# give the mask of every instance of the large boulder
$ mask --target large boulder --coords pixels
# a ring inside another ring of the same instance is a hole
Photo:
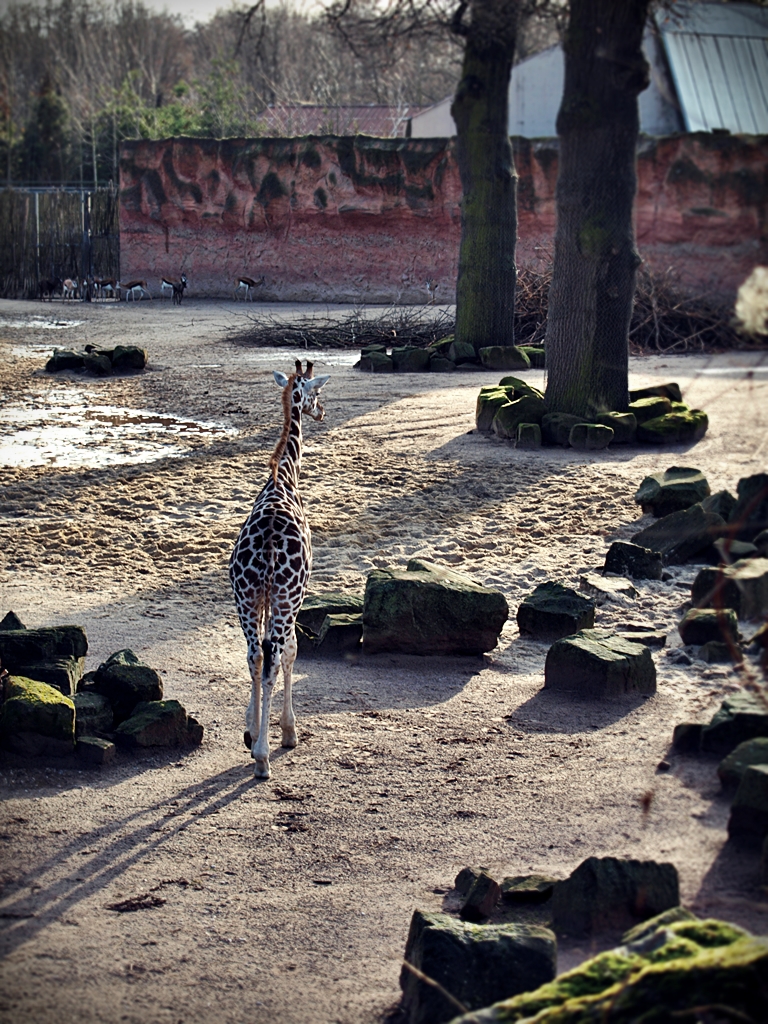
[[[768,473],[760,473],[739,480],[737,486],[737,500],[729,518],[729,523],[733,528],[735,537],[740,540],[751,541],[768,527]]]
[[[719,607],[733,609],[738,616],[741,605],[741,591],[735,580],[728,574],[725,566],[704,566],[697,574],[692,585],[691,598],[693,607]]]
[[[555,640],[594,626],[595,602],[585,598],[572,589],[552,581],[538,585],[533,592],[525,597],[518,608],[517,621],[521,634],[549,640]]]
[[[678,905],[680,901],[677,869],[671,864],[606,857],[602,858],[590,857],[577,867],[568,878],[558,883],[552,896],[552,923],[556,932],[574,936],[588,935],[612,930],[625,929]]]
[[[678,631],[685,645],[703,645],[711,641],[729,643],[735,645],[738,641],[738,623],[735,612],[731,609],[725,608],[691,608],[684,615],[678,626]]]
[[[411,346],[392,347],[391,356],[395,372],[427,372],[430,368],[430,353],[426,350]]]
[[[729,838],[747,845],[760,847],[768,834],[768,764],[752,764],[744,770],[732,804],[728,825]]]
[[[88,646],[85,630],[80,626],[70,625],[34,629],[13,629],[0,631],[0,659],[4,668],[12,673],[16,665],[31,665],[64,657],[83,658],[87,654]]]
[[[634,497],[635,501],[641,505],[643,512],[651,512],[657,519],[688,508],[694,504],[699,503],[710,495],[710,487],[702,472],[698,469],[681,467],[672,467],[666,470],[657,472],[645,477],[641,483]]]
[[[718,513],[727,523],[736,504],[736,499],[726,490],[722,490],[709,495],[701,501],[702,507],[705,511]]]
[[[15,665],[13,670],[16,674],[42,682],[54,687],[67,696],[73,695],[83,674],[84,659],[68,656],[41,661],[31,665]]]
[[[88,692],[81,692],[74,695],[73,700],[76,712],[75,729],[77,737],[88,736],[98,736],[110,733],[113,727],[114,719],[112,708],[107,698],[98,693]]]
[[[726,534],[728,528],[724,520],[718,514],[705,512],[698,502],[688,509],[665,516],[631,537],[633,543],[660,553],[666,564],[684,564],[710,548],[715,540]]]
[[[549,443],[568,447],[571,429],[576,425],[583,422],[583,418],[572,414],[553,412],[543,415],[541,422],[543,440]]]
[[[668,1024],[672,1021],[768,1021],[768,988],[764,982],[768,969],[768,943],[731,924],[715,920],[688,920],[668,921],[668,915],[660,915],[635,938],[631,932],[623,937],[621,946],[587,960],[549,984],[456,1019],[452,1024],[498,1024],[536,1020],[536,1024],[641,1024]]]
[[[531,395],[522,395],[522,396],[500,406],[495,413],[491,426],[492,432],[503,439],[515,439],[518,427],[521,423],[540,423],[546,411],[544,400]]]
[[[543,400],[544,396],[542,391],[524,380],[508,374],[500,379],[498,386],[504,388],[512,388],[516,397],[524,396],[525,395],[538,398]]]
[[[497,386],[481,388],[476,404],[475,421],[478,431],[487,432],[491,430],[492,424],[497,411],[513,399],[515,393],[513,387],[505,388]]]
[[[129,717],[139,703],[161,701],[163,696],[162,680],[158,672],[141,661],[131,649],[124,649],[112,654],[95,672],[93,682],[89,688],[107,698],[113,709],[115,724],[119,724]]]
[[[659,553],[636,544],[621,541],[617,541],[612,543],[606,556],[603,572],[621,576],[625,575],[635,579],[644,579],[661,580],[663,568],[662,558]]]
[[[631,444],[636,440],[637,428],[637,420],[632,412],[623,413],[612,411],[599,414],[594,418],[597,424],[611,428],[614,433],[612,444]]]
[[[47,360],[45,368],[46,372],[57,372],[67,370],[79,371],[85,369],[85,353],[64,349],[54,348],[53,355]]]
[[[741,743],[752,738],[763,736],[768,737],[768,704],[760,693],[738,692],[725,699],[709,724],[704,726],[701,732],[700,747],[702,751],[725,755],[731,752]]]
[[[574,635],[558,640],[548,651],[545,663],[545,688],[568,691],[575,696],[591,698],[611,698],[630,693],[653,694],[656,690],[656,670],[649,648],[613,634],[608,630],[584,629]]]
[[[374,373],[393,372],[394,367],[392,359],[384,351],[373,350],[362,354],[358,366],[361,371]]]
[[[551,981],[556,973],[556,941],[552,931],[539,926],[519,924],[478,925],[460,921],[448,915],[416,910],[412,918],[405,953],[405,961],[450,994],[461,1004],[473,1010]],[[439,1024],[456,1017],[456,1004],[447,999],[439,987],[430,984],[403,965],[400,978],[404,1016],[408,1024]]]
[[[112,368],[114,372],[124,372],[144,369],[148,360],[148,354],[146,349],[131,345],[117,345],[112,351],[111,358]]]
[[[497,644],[500,632],[509,615],[508,605],[502,593],[479,585],[466,575],[420,559],[410,559],[406,570],[375,570],[369,574],[366,586],[363,615],[363,650],[367,653],[390,651],[423,655],[476,655],[492,650]]]
[[[694,442],[703,437],[708,428],[708,417],[704,411],[696,409],[682,411],[673,411],[649,420],[643,423],[638,422],[637,435],[638,441],[653,444],[682,443]]]
[[[513,370],[523,370],[530,369],[531,365],[529,357],[522,349],[512,345],[506,346],[493,346],[478,349],[478,355],[483,366],[489,369],[504,371]]]
[[[629,396],[630,402],[634,402],[646,398],[662,397],[667,398],[672,402],[682,402],[682,394],[678,383],[672,382],[668,382],[660,384],[637,389],[633,389],[629,391]]]
[[[574,424],[569,435],[569,444],[572,448],[583,451],[601,450],[607,447],[613,439],[615,433],[611,427],[595,423],[582,423]]]
[[[638,428],[645,422],[671,412],[672,407],[671,402],[668,398],[656,395],[643,397],[630,402],[628,409],[635,416]]]
[[[362,614],[364,600],[362,594],[353,594],[341,591],[332,591],[321,593],[311,593],[306,596],[297,617],[297,622],[301,625],[306,627],[318,634],[327,615],[345,614],[349,615]]]
[[[188,715],[182,705],[177,700],[159,700],[139,703],[133,710],[132,714],[118,726],[115,732],[115,741],[128,748],[142,748],[158,746],[173,747],[184,745],[198,745],[203,739],[203,728],[195,719]]]
[[[13,675],[8,678],[5,687],[5,699],[0,712],[0,744],[17,753],[30,756],[44,755],[65,756],[73,753],[75,744],[75,707],[73,701],[58,690],[44,683]]]
[[[760,557],[739,560],[722,569],[722,574],[727,584],[733,583],[738,591],[739,597],[737,612],[740,618],[761,620],[768,617],[768,558]]]
[[[768,765],[768,737],[757,737],[740,744],[720,762],[717,770],[719,778],[724,789],[735,789],[739,784],[747,768],[753,765]]]

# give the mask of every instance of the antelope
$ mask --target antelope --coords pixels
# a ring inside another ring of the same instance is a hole
[[[167,278],[163,277],[161,280],[161,297],[163,297],[167,291],[172,298],[173,292],[173,288],[174,282]]]
[[[78,281],[68,278],[62,282],[63,300],[74,299],[78,297]]]
[[[47,294],[50,300],[52,301],[56,292],[60,291],[63,287],[63,283],[61,279],[55,276],[54,278],[41,280],[39,283],[40,297],[42,302],[44,300]]]
[[[186,276],[182,273],[180,283],[172,283],[173,292],[172,299],[173,304],[181,305],[184,291],[187,285],[187,281]]]
[[[94,278],[93,285],[99,295],[103,297],[105,292],[110,291],[113,297],[118,297],[120,285],[114,278]]]
[[[433,278],[426,279],[425,285],[429,297],[427,304],[435,304],[436,300],[436,295],[439,285]]]
[[[237,302],[238,294],[241,290],[244,290],[244,301],[247,301],[250,294],[254,288],[265,285],[265,277],[263,276],[258,280],[254,280],[248,277],[242,276],[237,279],[237,285],[234,292],[234,298]],[[252,302],[252,293],[250,296]]]
[[[126,293],[126,302],[132,296],[135,302],[136,300],[136,293],[138,292],[139,299],[143,298],[144,292],[151,299],[152,297],[149,291],[145,280],[132,280],[122,286]]]

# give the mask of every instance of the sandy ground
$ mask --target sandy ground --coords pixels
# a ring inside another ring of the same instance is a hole
[[[372,566],[401,566],[414,554],[449,564],[506,593],[512,613],[497,649],[484,659],[447,660],[376,656],[353,662],[298,661],[296,701],[301,743],[292,751],[277,749],[279,700],[273,709],[273,777],[256,783],[241,735],[249,685],[244,648],[225,572],[229,550],[265,477],[266,462],[279,432],[280,404],[271,369],[291,370],[296,353],[234,346],[227,329],[243,312],[232,305],[185,302],[181,309],[157,302],[87,307],[0,302],[0,439],[3,449],[0,561],[0,615],[12,608],[28,626],[80,622],[89,634],[88,670],[119,648],[131,647],[164,675],[166,695],[178,698],[206,727],[204,744],[193,752],[123,756],[107,770],[80,770],[75,763],[0,760],[1,1021],[28,1022],[367,1022],[383,1019],[397,1000],[400,963],[413,908],[439,909],[457,871],[466,864],[487,866],[497,877],[536,869],[564,876],[590,854],[671,860],[679,870],[683,903],[691,908],[768,932],[768,907],[759,892],[757,860],[726,845],[727,804],[719,792],[714,761],[670,754],[671,727],[680,720],[705,720],[739,681],[722,666],[674,667],[665,652],[657,654],[658,692],[652,698],[581,704],[542,691],[545,645],[519,638],[513,617],[519,600],[543,579],[576,584],[581,571],[599,568],[610,540],[629,537],[642,522],[631,495],[646,472],[678,463],[703,468],[715,491],[765,467],[768,444],[768,357],[753,354],[632,359],[632,385],[677,379],[689,403],[708,409],[711,431],[692,450],[619,449],[587,456],[562,450],[522,451],[472,432],[476,392],[493,374],[361,376],[347,352],[315,355],[316,371],[329,374],[325,423],[307,427],[303,492],[315,537],[314,589],[361,589]],[[40,372],[53,344],[145,344],[152,364],[142,375],[96,380]],[[598,610],[598,624],[646,623],[669,630],[668,648],[681,644],[675,626],[696,569],[684,566],[666,583],[642,582],[638,599]],[[120,915],[109,904],[150,893],[155,907]],[[561,943],[560,967],[569,967],[591,950]],[[44,319],[81,322],[55,331]]]

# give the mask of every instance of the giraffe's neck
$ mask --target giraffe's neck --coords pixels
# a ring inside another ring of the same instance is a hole
[[[301,395],[291,387],[289,394],[285,395],[284,409],[285,417],[283,432],[271,461],[271,465],[275,482],[297,490],[299,482],[301,467],[302,429]]]

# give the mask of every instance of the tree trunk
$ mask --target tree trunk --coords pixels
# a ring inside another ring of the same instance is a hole
[[[636,187],[636,148],[639,125],[637,96],[648,84],[648,66],[640,46],[650,0],[571,0],[570,20],[565,43],[565,87],[557,122],[560,148],[554,264],[545,343],[548,375],[546,399],[549,410],[591,417],[602,411],[626,411],[628,403],[628,337],[637,268],[641,261],[635,245],[632,211]]]
[[[462,186],[462,227],[457,285],[456,340],[472,344],[476,350],[485,346],[514,344],[514,305],[516,281],[515,250],[517,233],[516,176],[508,130],[508,93],[515,48],[519,3],[515,0],[476,0],[470,3],[471,25],[467,26],[461,79],[451,109],[457,128],[457,155]]]

